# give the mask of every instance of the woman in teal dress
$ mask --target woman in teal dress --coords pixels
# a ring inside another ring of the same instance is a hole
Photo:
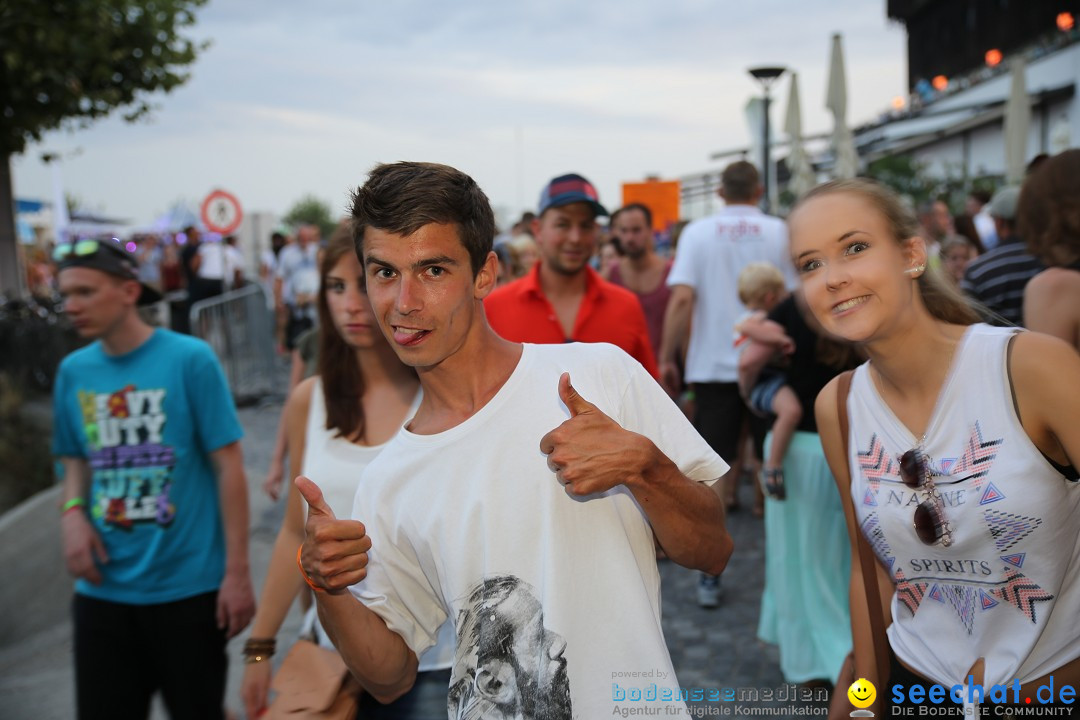
[[[759,640],[779,645],[781,670],[786,682],[798,683],[825,681],[833,684],[851,647],[848,594],[850,569],[849,542],[840,500],[820,442],[813,413],[814,400],[823,386],[840,371],[856,365],[853,352],[819,337],[803,318],[796,294],[780,303],[769,315],[770,320],[779,324],[796,345],[786,372],[788,386],[793,388],[803,407],[802,418],[783,461],[783,473],[786,496],[783,500],[767,497],[765,517],[765,581],[758,631]],[[773,353],[772,349],[754,344],[743,352],[741,370],[753,377]],[[766,439],[766,455],[771,437]]]

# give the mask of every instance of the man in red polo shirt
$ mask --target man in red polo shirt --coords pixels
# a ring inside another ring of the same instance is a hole
[[[538,217],[533,220],[533,231],[542,256],[526,276],[494,290],[484,301],[489,323],[498,334],[511,341],[548,344],[566,342],[606,342],[618,346],[640,362],[649,373],[658,378],[658,368],[650,344],[645,318],[639,302],[632,292],[603,280],[588,264],[596,245],[597,217],[608,213],[598,200],[598,194],[592,184],[580,175],[568,174],[553,179],[542,191]]]

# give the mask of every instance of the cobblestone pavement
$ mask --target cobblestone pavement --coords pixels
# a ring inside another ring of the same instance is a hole
[[[760,599],[764,583],[764,523],[749,512],[754,491],[745,478],[739,488],[742,510],[728,514],[727,523],[735,543],[735,552],[721,579],[722,591],[720,605],[714,609],[704,609],[697,604],[696,589],[699,574],[666,561],[661,562],[664,631],[680,687],[715,692],[731,689],[734,701],[690,703],[691,711],[703,717],[737,716],[757,712],[768,713],[767,717],[791,717],[793,707],[825,717],[825,691],[800,688],[784,683],[780,670],[778,647],[757,640]],[[808,694],[820,699],[816,702],[787,700]]]

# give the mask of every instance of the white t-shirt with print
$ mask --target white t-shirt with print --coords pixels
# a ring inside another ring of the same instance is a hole
[[[652,377],[623,351],[609,344],[525,345],[518,365],[499,392],[473,416],[452,429],[430,436],[401,431],[366,469],[357,491],[353,517],[365,523],[372,542],[367,578],[351,589],[419,654],[435,642],[435,632],[446,617],[454,618],[458,641],[450,694],[450,717],[486,717],[484,699],[501,693],[502,702],[521,711],[531,704],[546,707],[550,717],[609,717],[619,705],[641,707],[650,703],[616,701],[618,691],[678,688],[661,628],[660,590],[652,528],[625,485],[587,498],[572,498],[559,483],[540,450],[540,438],[570,417],[558,394],[559,375],[567,370],[578,393],[625,428],[646,435],[694,481],[709,482],[724,474],[729,466],[704,442]],[[504,663],[500,677],[491,676],[493,647],[512,656],[519,678]],[[655,701],[654,705],[682,715],[686,712],[679,701]],[[479,646],[489,661],[477,672]]]
[[[764,214],[758,207],[746,205],[729,205],[716,214],[693,222],[680,235],[676,256],[667,280],[668,286],[687,285],[695,291],[692,327],[686,359],[685,378],[687,382],[736,382],[738,355],[731,341],[736,321],[747,310],[738,297],[737,285],[739,273],[751,262],[767,261],[778,267],[784,275],[788,289],[795,289],[797,282],[790,258],[786,225],[781,219]]]
[[[856,520],[894,584],[888,638],[897,657],[921,675],[947,687],[964,683],[974,662],[984,658],[983,687],[1025,683],[1051,673],[1080,656],[1080,485],[1064,477],[1031,441],[1017,413],[1008,366],[1008,346],[1015,329],[978,324],[970,326],[959,344],[922,439],[916,438],[881,397],[865,363],[854,372],[847,406],[850,420],[848,459]],[[939,500],[935,503],[951,528],[951,545],[922,543],[912,527],[916,507],[930,497],[925,487],[913,491],[902,481],[898,458],[914,448],[924,456]]]

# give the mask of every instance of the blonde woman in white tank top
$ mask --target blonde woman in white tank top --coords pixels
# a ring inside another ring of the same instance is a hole
[[[803,198],[789,218],[792,255],[809,309],[827,332],[858,345],[870,360],[854,373],[847,402],[848,438],[840,437],[836,379],[819,394],[815,410],[825,453],[841,487],[852,489],[844,508],[854,555],[856,533],[863,532],[877,557],[876,578],[865,578],[857,560],[852,562],[851,606],[855,678],[866,678],[877,686],[877,716],[892,702],[894,683],[960,685],[971,675],[989,691],[992,684],[1021,682],[1020,703],[1053,673],[1057,686],[1080,683],[1080,487],[1067,477],[1080,461],[1080,356],[1067,344],[1049,336],[979,325],[973,309],[928,270],[927,247],[912,216],[892,192],[866,179],[823,184]],[[888,638],[872,638],[864,582],[878,582]],[[872,644],[887,642],[893,657],[889,682],[878,677]]]
[[[338,516],[349,517],[354,493],[364,467],[415,412],[419,399],[419,384],[414,371],[400,362],[379,330],[363,287],[363,273],[348,232],[338,231],[324,250],[320,264],[321,281],[317,302],[320,318],[319,374],[301,382],[291,394],[285,409],[291,477],[303,474],[319,482],[327,490],[325,498]],[[256,641],[275,638],[293,601],[307,589],[296,565],[296,552],[303,540],[307,506],[295,486],[289,482],[286,514],[276,541],[250,637]],[[396,718],[445,717],[447,677],[423,687],[421,672],[413,692],[442,696],[418,698],[407,695],[388,706],[364,710],[364,717],[380,716],[383,710]],[[271,664],[265,660],[245,664],[242,693],[248,718],[258,717],[269,704]],[[439,643],[421,658],[421,671],[435,672],[449,667],[453,657],[453,633],[441,633]],[[328,644],[316,623],[316,640]],[[418,700],[427,707],[432,712],[418,710]]]

